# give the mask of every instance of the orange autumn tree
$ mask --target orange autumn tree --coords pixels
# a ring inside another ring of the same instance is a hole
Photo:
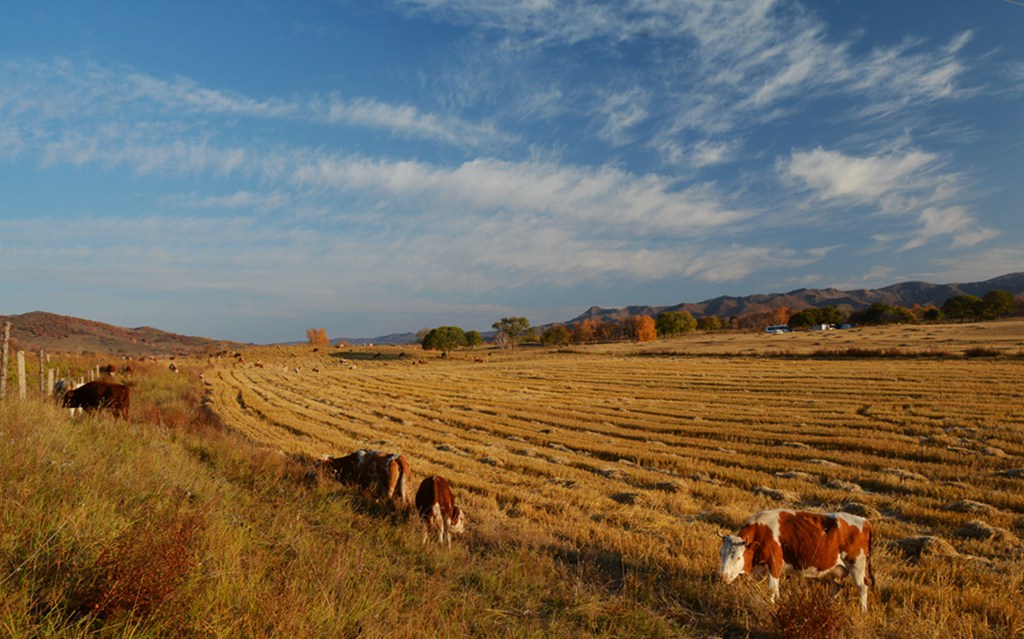
[[[642,342],[651,341],[655,340],[657,336],[655,320],[651,317],[646,315],[628,317],[624,322],[625,326],[625,332],[633,341]]]
[[[328,346],[330,341],[326,333],[326,327],[320,328],[311,328],[306,330],[306,334],[310,345],[315,347]]]

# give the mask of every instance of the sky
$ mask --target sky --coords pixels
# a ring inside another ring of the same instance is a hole
[[[304,340],[306,328],[325,327],[330,337],[371,337],[443,325],[486,331],[502,316],[524,316],[534,325],[571,319],[591,306],[670,305],[719,297],[823,287],[874,288],[911,280],[945,283],[979,281],[1024,269],[1024,0],[619,0],[309,0],[298,2],[243,0],[153,2],[0,0],[0,315],[43,310],[129,327],[151,326],[183,334],[258,343]]]

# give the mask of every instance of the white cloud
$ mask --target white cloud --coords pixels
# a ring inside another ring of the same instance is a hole
[[[973,246],[984,241],[991,239],[999,235],[998,231],[978,226],[976,220],[965,208],[958,206],[954,206],[946,208],[928,207],[921,211],[919,219],[922,227],[915,232],[913,237],[902,246],[902,250],[907,250],[923,246],[933,239],[943,236],[953,236],[952,246],[957,248]]]
[[[818,147],[809,151],[794,151],[788,160],[779,163],[778,169],[785,179],[804,185],[819,201],[844,200],[858,204],[882,204],[890,207],[895,201],[891,196],[903,194],[922,189],[935,189],[938,185],[928,171],[938,167],[938,155],[915,150],[876,156],[852,156]]]
[[[614,167],[585,168],[556,165],[538,162],[508,162],[491,159],[474,160],[452,168],[438,167],[411,161],[396,162],[374,161],[357,158],[329,158],[319,157],[297,168],[295,175],[298,184],[326,186],[342,190],[363,190],[405,199],[415,198],[419,207],[430,209],[462,208],[486,214],[497,211],[546,216],[563,224],[598,224],[640,235],[667,231],[692,235],[702,233],[710,228],[728,225],[748,217],[750,213],[723,205],[720,198],[709,187],[701,185],[682,190],[674,189],[670,180],[656,175],[635,176]]]
[[[778,163],[779,172],[783,178],[808,189],[816,201],[823,203],[872,207],[892,217],[913,218],[917,227],[909,232],[875,233],[873,237],[880,245],[902,240],[901,251],[919,248],[941,237],[952,236],[953,247],[972,246],[997,237],[1000,232],[980,225],[976,217],[964,205],[954,203],[960,196],[960,175],[939,172],[942,167],[938,155],[912,150],[869,156],[852,156],[819,148],[808,151],[794,151],[789,159]]]
[[[395,105],[368,98],[345,100],[336,95],[330,98],[326,108],[326,117],[329,122],[389,130],[403,136],[437,140],[451,144],[478,147],[512,140],[511,136],[501,133],[493,125],[469,123],[458,118],[421,113],[416,107],[408,105]]]

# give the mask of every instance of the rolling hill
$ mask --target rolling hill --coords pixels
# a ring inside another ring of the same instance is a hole
[[[12,348],[34,351],[63,352],[78,354],[93,353],[129,355],[136,356],[190,354],[208,350],[215,351],[238,346],[237,343],[176,334],[150,327],[125,328],[90,320],[38,311],[18,315],[0,316],[0,324],[9,320],[12,326],[11,335]]]

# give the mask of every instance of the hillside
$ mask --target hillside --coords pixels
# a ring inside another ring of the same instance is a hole
[[[37,311],[18,315],[0,316],[0,323],[11,321],[12,348],[34,351],[41,349],[50,352],[62,352],[78,354],[114,354],[140,356],[157,355],[188,354],[234,347],[236,343],[176,334],[150,327],[126,328],[79,318]]]
[[[949,298],[958,295],[974,295],[979,297],[992,290],[1004,290],[1016,295],[1024,294],[1024,272],[1001,276],[981,282],[949,284],[936,284],[914,281],[900,283],[878,289],[861,289],[846,291],[833,288],[817,289],[799,289],[784,293],[758,294],[740,297],[723,296],[695,303],[686,302],[671,306],[630,306],[623,308],[603,308],[595,306],[565,323],[570,324],[587,319],[598,319],[608,321],[620,321],[627,317],[642,315],[654,316],[667,311],[686,311],[695,317],[709,316],[728,317],[764,312],[783,307],[792,309],[817,308],[833,305],[845,310],[859,310],[878,302],[910,308],[916,304],[923,306],[931,305],[940,306]]]

